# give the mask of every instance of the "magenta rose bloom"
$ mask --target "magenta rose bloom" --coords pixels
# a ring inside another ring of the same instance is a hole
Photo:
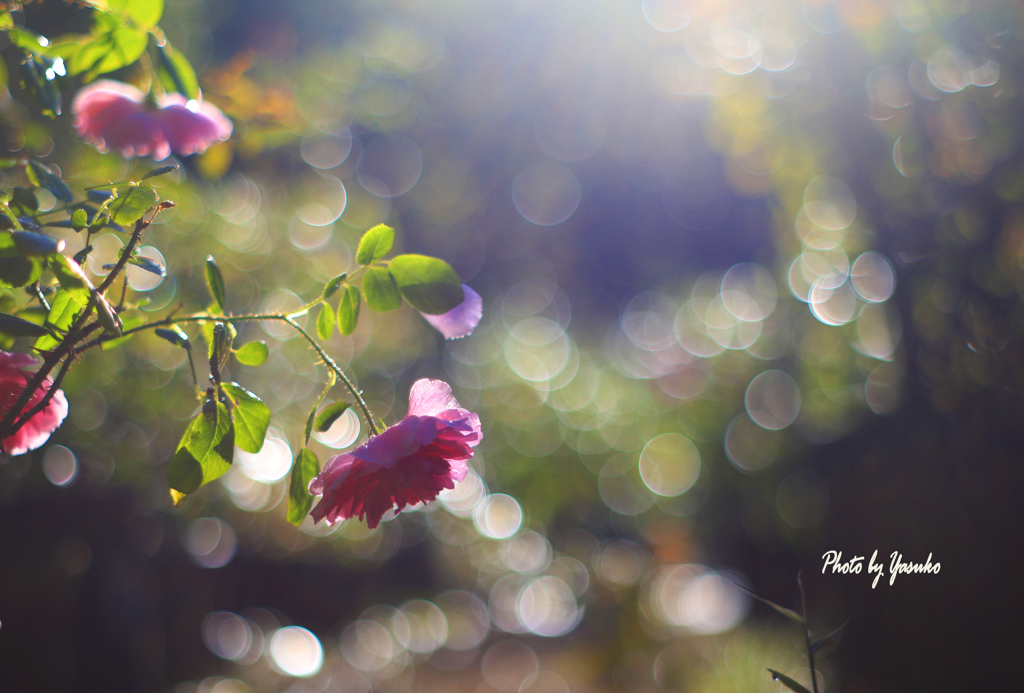
[[[68,403],[62,391],[58,390],[55,395],[46,406],[21,427],[16,433],[0,441],[4,452],[10,456],[16,456],[38,448],[43,445],[64,420],[68,412]],[[0,416],[5,415],[16,402],[24,390],[32,375],[20,369],[36,365],[36,359],[29,355],[0,351]],[[51,379],[47,378],[42,385],[32,396],[24,411],[29,411],[40,402],[53,384]]]
[[[157,106],[147,103],[141,91],[130,85],[110,80],[100,80],[85,87],[77,93],[72,104],[75,130],[82,139],[103,152],[113,149],[126,157],[152,156],[156,160],[166,159],[171,153],[188,155],[204,151],[214,141],[228,139],[232,131],[231,122],[212,104],[189,101],[176,93],[158,98]]]
[[[447,339],[456,339],[469,336],[478,325],[482,317],[482,299],[474,290],[463,284],[464,298],[463,302],[448,312],[438,315],[420,314]]]
[[[480,420],[476,414],[462,408],[452,394],[450,386],[442,381],[422,379],[412,385],[409,398],[409,411],[404,419],[352,451],[331,458],[309,487],[311,494],[323,496],[311,513],[316,523],[325,518],[329,525],[353,517],[365,518],[370,529],[377,527],[383,515],[394,506],[398,512],[408,505],[434,500],[443,489],[451,489],[466,477],[468,460],[482,437]]]

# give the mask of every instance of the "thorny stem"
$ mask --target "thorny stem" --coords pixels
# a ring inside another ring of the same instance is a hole
[[[819,693],[814,663],[814,653],[812,648],[811,635],[807,619],[806,595],[802,579],[802,567],[798,572],[797,579],[801,598],[802,614],[804,622],[805,637],[808,655],[810,673],[812,682],[813,693]]]

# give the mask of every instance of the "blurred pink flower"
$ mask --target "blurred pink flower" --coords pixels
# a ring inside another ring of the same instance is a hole
[[[366,518],[369,528],[375,528],[385,513],[393,507],[400,511],[408,505],[434,500],[442,489],[451,489],[467,475],[467,462],[482,437],[480,420],[476,414],[462,408],[452,394],[450,386],[442,381],[422,379],[414,383],[410,392],[408,414],[404,419],[350,452],[331,458],[322,471],[310,484],[310,493],[323,496],[311,513],[316,523],[325,518],[329,524],[353,517]]]
[[[15,456],[39,448],[62,423],[68,412],[68,403],[62,391],[58,390],[47,406],[34,416],[14,434],[0,441],[6,455]],[[6,414],[15,403],[24,390],[31,375],[26,373],[21,369],[38,364],[31,355],[0,351],[0,414]],[[47,378],[42,387],[33,394],[26,406],[25,411],[29,410],[40,402],[53,384],[51,379]]]
[[[464,301],[452,310],[440,315],[432,315],[421,313],[425,319],[447,339],[456,339],[469,336],[478,325],[482,317],[482,299],[474,290],[463,284]]]
[[[110,80],[100,80],[85,87],[77,93],[72,104],[75,131],[86,142],[104,152],[112,148],[126,157],[152,156],[156,160],[166,159],[171,153],[188,155],[204,151],[214,141],[228,139],[232,131],[231,121],[212,104],[189,101],[179,94],[170,94],[158,98],[156,106],[146,103],[143,93],[133,86]]]

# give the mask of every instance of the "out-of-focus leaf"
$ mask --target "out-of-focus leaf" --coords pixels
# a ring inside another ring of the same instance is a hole
[[[774,680],[779,681],[796,693],[811,693],[808,689],[793,679],[772,669],[767,669],[771,674]]]
[[[236,359],[242,364],[248,366],[259,366],[266,362],[269,354],[268,347],[264,341],[246,343],[234,353]]]
[[[336,377],[332,369],[329,373],[329,381],[327,385],[321,393],[309,412],[306,422],[304,432],[304,445],[308,445],[310,436],[311,436],[318,408],[320,404],[334,385],[336,381]]]
[[[54,64],[47,58],[30,53],[19,66],[23,85],[33,96],[39,105],[44,115],[54,118],[62,113],[62,96],[59,88],[55,80]],[[61,63],[61,75],[64,71]]]
[[[188,99],[199,99],[199,84],[194,68],[185,56],[174,48],[169,42],[157,48],[158,56],[157,74],[164,89],[169,92],[177,92],[183,95]]]
[[[287,520],[292,524],[297,526],[301,524],[310,511],[313,501],[313,497],[309,491],[309,484],[320,472],[319,462],[315,454],[304,446],[297,455],[293,464],[289,486],[289,500],[287,514]]]
[[[6,28],[6,33],[11,43],[16,46],[26,51],[34,54],[40,52],[48,42],[48,40],[40,41],[40,35],[31,30],[21,26],[15,26],[12,21],[12,26]]]
[[[160,21],[164,7],[164,0],[104,0],[110,12],[119,14],[128,19],[139,29],[152,29]]]
[[[56,239],[44,234],[24,231],[16,231],[10,234],[19,252],[26,256],[36,256],[45,257],[62,251],[67,243],[62,239]]]
[[[347,286],[339,303],[337,314],[337,323],[339,332],[345,336],[351,335],[354,331],[357,325],[361,299],[361,295],[359,289],[353,286]]]
[[[129,264],[136,266],[146,271],[161,277],[166,276],[166,269],[155,261],[147,257],[139,256],[129,259]]]
[[[457,306],[465,299],[460,278],[445,261],[433,257],[409,254],[396,256],[389,264],[390,271],[402,295],[416,309],[427,314],[444,314]]]
[[[209,255],[206,260],[206,264],[205,275],[208,288],[217,306],[221,312],[224,312],[226,301],[226,292],[223,277],[219,269],[213,256]]]
[[[314,422],[314,427],[317,432],[326,432],[340,416],[350,407],[349,403],[343,400],[339,400],[329,405],[318,414]]]
[[[14,27],[13,19],[9,11],[4,12],[0,13],[0,29],[5,30]]]
[[[101,57],[88,69],[88,77],[93,78],[98,75],[113,71],[132,64],[143,54],[148,43],[148,32],[124,27],[115,30],[105,35],[106,51],[101,51]]]
[[[102,203],[114,197],[113,191],[106,189],[90,189],[86,194],[89,199],[95,202]]]
[[[25,188],[15,187],[12,192],[11,204],[21,209],[22,212],[31,214],[38,210],[38,200],[33,192]]]
[[[746,591],[754,598],[764,603],[794,622],[802,626],[805,626],[804,618],[794,611],[785,607],[783,607],[759,596],[741,585],[737,585]]]
[[[814,654],[820,651],[828,651],[834,648],[839,642],[846,626],[849,622],[849,619],[833,631],[811,642],[811,650]]]
[[[139,180],[145,180],[154,177],[164,175],[180,168],[180,166],[176,164],[159,167],[148,172]]]
[[[146,322],[145,316],[137,311],[133,311],[126,314],[121,314],[118,316],[121,320],[124,333],[132,329],[140,326]],[[109,350],[117,347],[134,337],[136,333],[130,333],[116,339],[103,342],[101,346],[102,350]]]
[[[362,237],[358,245],[356,257],[357,263],[364,266],[382,258],[392,249],[395,235],[394,229],[383,224],[379,224],[366,232]]]
[[[23,256],[9,233],[3,232],[0,235],[0,288],[8,288],[24,286],[38,280],[42,274],[46,263],[46,259],[38,256]]]
[[[67,291],[62,290],[57,292],[52,302],[44,324],[48,333],[41,336],[34,342],[34,348],[39,351],[47,351],[56,347],[60,341],[49,333],[63,334],[67,332],[82,308]]]
[[[262,448],[271,417],[271,412],[268,406],[256,395],[236,383],[232,382],[221,385],[234,402],[235,444],[244,451],[251,453],[257,453]]]
[[[228,471],[232,463],[235,444],[234,429],[230,415],[224,404],[216,402],[214,406],[204,406],[204,410],[191,422],[168,466],[167,478],[170,488],[184,494],[192,493],[203,485],[218,478]]]
[[[0,332],[12,336],[37,337],[44,336],[48,336],[48,332],[44,327],[15,316],[4,313],[0,313]]]
[[[362,289],[368,307],[377,312],[386,312],[398,308],[401,304],[401,294],[394,278],[388,268],[378,267],[368,267],[362,282]]]
[[[333,296],[338,290],[347,277],[347,273],[343,273],[326,283],[321,297],[326,300]]]
[[[67,203],[73,202],[73,194],[69,187],[48,167],[34,160],[30,160],[26,172],[35,186],[47,188],[58,200]]]
[[[51,257],[50,268],[56,276],[61,285],[82,308],[87,305],[94,287],[78,263],[62,255],[58,254]]]
[[[133,224],[158,202],[158,195],[154,189],[146,185],[137,185],[117,189],[117,198],[108,204],[108,210],[114,223],[127,227]]]
[[[320,312],[317,321],[317,333],[321,340],[325,341],[331,337],[335,324],[335,317],[333,308],[327,302],[322,302]]]
[[[161,338],[171,343],[191,351],[191,347],[188,335],[181,330],[177,325],[172,325],[170,329],[157,328],[154,333]]]
[[[0,170],[4,170],[12,168],[20,164],[21,162],[20,160],[13,158],[0,158]]]

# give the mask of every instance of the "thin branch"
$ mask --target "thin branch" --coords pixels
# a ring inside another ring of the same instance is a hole
[[[806,645],[808,654],[809,666],[812,682],[813,693],[819,693],[814,662],[814,652],[812,646],[810,629],[808,624],[807,615],[806,597],[802,577],[802,566],[798,571],[797,579],[801,597],[802,615],[803,614]]]

